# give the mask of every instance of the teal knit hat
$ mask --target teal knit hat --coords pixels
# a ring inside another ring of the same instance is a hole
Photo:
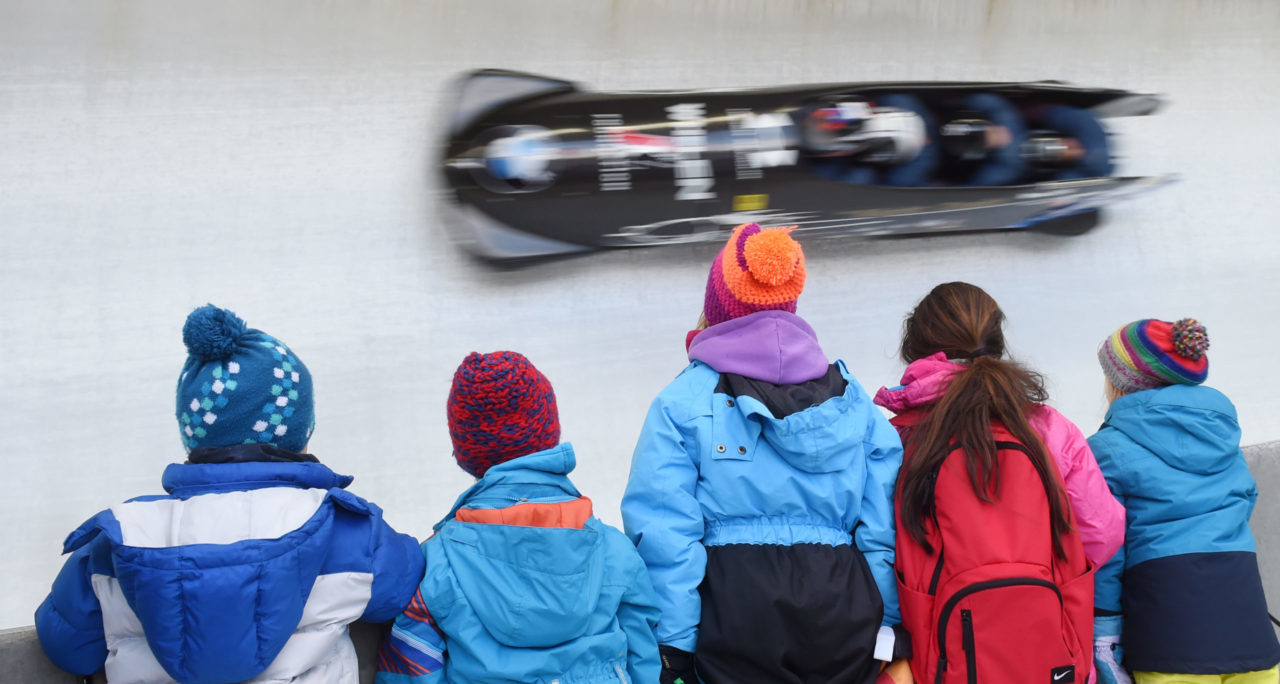
[[[197,447],[252,443],[269,444],[289,451],[302,452],[314,430],[314,412],[311,376],[303,363],[284,343],[261,331],[249,328],[232,312],[209,304],[195,310],[189,315],[183,328],[183,339],[189,354],[177,383],[176,412],[183,443],[188,452]]]

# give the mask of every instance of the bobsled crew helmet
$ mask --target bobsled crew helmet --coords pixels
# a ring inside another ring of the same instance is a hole
[[[973,161],[983,159],[987,153],[987,130],[991,123],[985,120],[972,118],[954,120],[947,123],[940,130],[941,143],[944,151],[949,155],[960,159]]]
[[[715,257],[708,276],[703,312],[709,326],[738,317],[765,310],[796,311],[796,301],[803,289],[806,276],[804,255],[800,245],[790,234],[792,228],[763,229],[756,223],[736,227],[728,242]]]
[[[489,468],[504,462],[556,446],[560,439],[557,404],[553,389],[546,377],[522,354],[508,350],[484,354],[473,352],[466,357],[455,372],[447,404],[447,421],[456,461],[462,469],[477,478],[483,477]]]
[[[242,443],[267,444],[297,453],[304,450],[314,429],[313,389],[310,373],[300,359],[281,341],[259,330],[250,328],[231,311],[206,304],[190,313],[183,327],[183,340],[189,354],[178,380],[176,392],[176,413],[183,443],[188,452],[197,447],[229,446]]]
[[[1185,318],[1173,323],[1154,319],[1145,319],[1125,325],[1103,341],[1098,350],[1098,358],[1105,376],[1118,391],[1124,394],[1176,384],[1196,385],[1204,382],[1207,377],[1209,340],[1205,326],[1193,318]]]

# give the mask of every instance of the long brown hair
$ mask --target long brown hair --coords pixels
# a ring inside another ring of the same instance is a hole
[[[1000,423],[1029,450],[1034,466],[1046,481],[1055,555],[1065,558],[1061,537],[1071,530],[1069,508],[1059,479],[1051,476],[1055,468],[1046,447],[1027,419],[1031,409],[1048,398],[1041,375],[1005,357],[1004,315],[994,300],[982,289],[962,281],[938,285],[919,303],[906,320],[900,354],[906,364],[943,351],[949,359],[970,360],[961,371],[955,374],[943,396],[927,410],[924,418],[903,435],[910,456],[901,473],[901,517],[904,530],[930,554],[934,551],[926,539],[925,520],[933,516],[933,476],[956,447],[963,449],[967,474],[976,497],[990,504],[1000,497],[1001,480],[992,423]]]

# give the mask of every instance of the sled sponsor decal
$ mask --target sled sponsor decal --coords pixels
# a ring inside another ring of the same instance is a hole
[[[557,177],[551,165],[561,156],[559,139],[553,132],[541,126],[524,125],[520,126],[500,126],[487,130],[476,139],[476,144],[482,151],[480,158],[465,166],[480,185],[493,192],[504,194],[513,194],[537,192],[551,185]]]
[[[768,208],[769,198],[769,194],[745,194],[733,196],[732,210],[736,212],[743,211],[756,211],[763,210]]]
[[[734,153],[735,175],[738,180],[753,180],[763,178],[763,168],[794,165],[798,162],[799,150],[788,149],[788,131],[793,125],[789,116],[781,113],[755,114],[749,109],[732,108],[726,110]]]
[[[631,168],[628,151],[621,137],[623,119],[619,113],[591,114],[592,127],[597,149],[599,190],[606,191],[631,190]]]
[[[681,103],[668,106],[666,112],[671,124],[674,147],[674,174],[676,190],[675,200],[703,200],[715,198],[713,170],[710,160],[701,157],[707,147],[706,118],[706,107],[704,103]]]

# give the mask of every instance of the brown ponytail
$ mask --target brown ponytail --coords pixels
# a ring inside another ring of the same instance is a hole
[[[933,516],[932,476],[955,447],[963,448],[966,471],[976,497],[990,504],[1000,497],[1000,475],[992,424],[1001,424],[1030,451],[1033,464],[1042,475],[1055,471],[1050,454],[1028,420],[1029,411],[1048,398],[1041,375],[1004,357],[1003,313],[986,291],[965,282],[939,284],[920,302],[905,322],[900,355],[906,364],[942,351],[951,359],[971,359],[964,369],[955,375],[943,396],[904,437],[909,457],[901,473],[900,513],[904,530],[929,553],[934,552],[926,538],[925,521]],[[1054,552],[1065,558],[1061,537],[1071,530],[1068,505],[1059,478],[1047,477]]]

